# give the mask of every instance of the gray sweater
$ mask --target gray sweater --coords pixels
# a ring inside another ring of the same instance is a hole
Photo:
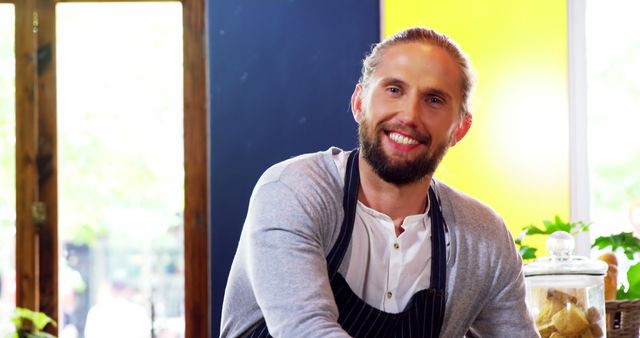
[[[272,336],[289,338],[336,337],[349,337],[337,323],[338,313],[327,275],[326,257],[333,246],[343,219],[343,178],[333,159],[344,160],[349,153],[332,147],[327,151],[299,156],[277,164],[268,169],[259,180],[250,199],[249,208],[226,288],[222,310],[221,337],[243,337],[264,318]],[[447,296],[445,314],[441,337],[462,337],[471,328],[475,334],[484,337],[539,337],[526,307],[522,262],[517,252],[512,238],[501,217],[486,205],[434,179],[434,185],[448,229],[450,241],[450,253],[447,264]],[[345,273],[349,259],[344,257],[340,271]],[[348,250],[346,255],[355,254]]]

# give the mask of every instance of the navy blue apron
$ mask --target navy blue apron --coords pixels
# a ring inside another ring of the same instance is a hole
[[[327,258],[329,279],[339,312],[338,324],[352,337],[410,338],[423,337],[439,337],[444,317],[446,297],[445,293],[446,281],[446,246],[444,228],[444,220],[436,197],[432,187],[429,188],[429,193],[432,242],[432,250],[430,288],[422,290],[414,294],[403,311],[396,314],[384,312],[369,305],[352,291],[345,279],[338,272],[339,267],[350,243],[355,218],[359,185],[358,150],[354,150],[349,156],[345,178],[343,206],[345,215],[338,238]],[[248,336],[252,338],[271,337],[264,321]]]

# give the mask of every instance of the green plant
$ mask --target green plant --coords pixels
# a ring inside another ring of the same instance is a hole
[[[55,338],[55,336],[43,331],[46,326],[50,324],[54,326],[57,326],[56,322],[44,313],[18,307],[15,310],[12,319],[16,329],[11,338]]]
[[[566,222],[561,219],[560,216],[556,215],[553,221],[547,220],[543,220],[543,226],[539,227],[532,224],[523,228],[523,231],[516,237],[515,242],[518,247],[521,256],[523,260],[535,259],[537,248],[524,244],[524,241],[527,236],[534,235],[549,235],[557,231],[564,231],[570,233],[571,235],[575,235],[579,233],[588,231],[590,224],[586,224],[581,221],[571,222]]]
[[[623,232],[618,234],[607,236],[603,236],[596,238],[592,247],[597,247],[600,249],[611,248],[612,253],[621,248],[625,255],[629,260],[633,261],[637,254],[640,254],[640,239],[634,237],[631,232]],[[628,269],[626,281],[629,285],[621,285],[616,294],[616,298],[619,300],[630,299],[640,299],[640,262],[637,262]]]

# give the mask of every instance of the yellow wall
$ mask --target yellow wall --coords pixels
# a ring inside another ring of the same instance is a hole
[[[478,79],[473,102],[474,123],[467,137],[449,152],[437,174],[442,179],[489,204],[501,214],[514,234],[530,223],[538,224],[558,213],[565,221],[569,215],[569,147],[567,73],[567,35],[566,2],[555,0],[487,0],[483,1],[463,0],[436,1],[432,0],[383,0],[383,35],[388,36],[407,27],[418,25],[431,27],[450,36],[460,44],[470,57]]]

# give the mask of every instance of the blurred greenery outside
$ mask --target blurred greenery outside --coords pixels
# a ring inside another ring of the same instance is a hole
[[[136,295],[133,300],[146,308],[155,319],[178,318],[178,324],[162,324],[179,326],[183,312],[183,227],[184,191],[182,102],[182,10],[179,2],[164,3],[73,3],[57,5],[58,183],[61,294],[68,287],[81,296],[79,307],[86,313],[74,314],[76,321],[83,321],[89,307],[97,302],[102,288],[113,281],[127,281]],[[15,248],[15,110],[13,5],[0,5],[0,244],[0,248]],[[15,252],[10,252],[9,259],[0,261],[0,272],[15,268],[6,263],[15,259]]]
[[[594,223],[591,227],[592,238],[634,229],[630,210],[640,202],[640,141],[637,130],[640,120],[638,109],[640,103],[640,32],[628,29],[628,23],[637,21],[633,13],[640,11],[640,3],[632,0],[620,0],[614,7],[604,1],[592,1],[587,4],[586,20],[588,136],[589,178],[591,197],[591,219]],[[621,36],[625,38],[613,38]]]
[[[15,142],[15,94],[14,21],[14,6],[7,4],[0,4],[0,319],[6,316],[15,304],[11,296],[15,287],[12,274],[15,269]],[[8,323],[4,323],[0,320],[0,334],[6,330]]]

